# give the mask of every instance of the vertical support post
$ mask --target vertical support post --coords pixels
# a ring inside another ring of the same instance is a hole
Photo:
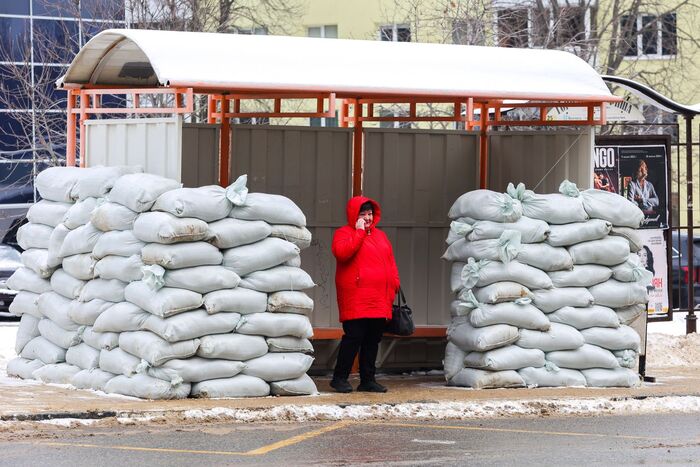
[[[85,122],[87,119],[87,107],[89,103],[90,95],[81,90],[80,103],[80,119],[79,123],[80,131],[80,146],[79,150],[80,158],[80,167],[85,167]]]
[[[362,194],[363,153],[363,125],[361,119],[363,113],[362,109],[363,105],[359,103],[359,99],[354,100],[354,117],[353,140],[353,166],[352,164],[353,175],[352,179],[353,187],[352,192],[353,196],[358,196]]]
[[[66,153],[66,165],[70,167],[75,166],[76,158],[76,117],[73,112],[76,102],[76,94],[74,90],[68,90],[67,101],[67,130]]]
[[[213,115],[216,110],[216,102],[211,94],[207,95],[208,100],[207,105],[208,112],[207,117],[207,123],[212,124],[216,123],[216,119]]]
[[[688,334],[697,332],[696,327],[697,318],[694,313],[694,301],[695,301],[693,284],[695,279],[694,258],[693,198],[693,182],[692,137],[692,115],[685,114],[686,126],[686,160],[687,182],[687,223],[688,227],[687,236],[688,241],[687,248],[687,258],[689,273],[687,292],[688,306],[688,312],[686,318],[686,333]]]
[[[221,96],[221,115],[220,134],[219,157],[219,186],[226,187],[229,183],[229,162],[231,138],[230,131],[230,120],[227,115],[229,112],[229,105],[230,101],[225,98],[225,96]]]
[[[487,134],[488,122],[488,104],[481,104],[480,107],[481,110],[480,121],[480,188],[485,190],[488,186],[488,138]]]
[[[338,114],[339,121],[338,123],[339,127],[343,128],[347,128],[348,124],[346,120],[345,120],[348,115],[348,105],[346,99],[341,99],[340,103],[339,116]]]

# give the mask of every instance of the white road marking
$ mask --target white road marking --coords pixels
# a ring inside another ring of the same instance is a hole
[[[436,444],[449,445],[456,444],[456,441],[438,440],[429,440],[413,439],[412,442],[417,443],[432,444]]]

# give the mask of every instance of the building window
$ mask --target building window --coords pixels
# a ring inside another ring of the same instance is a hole
[[[497,12],[498,42],[501,47],[524,48],[528,47],[528,9],[524,8],[516,9],[504,9]]]
[[[573,6],[569,7],[560,7],[556,12],[556,17],[550,8],[513,8],[501,9],[496,12],[496,21],[498,42],[499,46],[506,47],[526,48],[531,47],[547,48],[558,47],[564,48],[577,46],[590,37],[590,26],[593,10],[581,7]]]
[[[401,25],[394,24],[392,25],[380,26],[380,41],[407,42],[411,42],[411,33],[410,28],[406,25]]]
[[[310,117],[310,127],[338,127],[338,113],[336,110],[335,114],[336,116],[332,118],[320,117]]]
[[[338,30],[337,25],[325,25],[321,26],[309,27],[307,33],[308,37],[321,38],[338,38]]]
[[[238,34],[249,35],[268,35],[268,29],[265,27],[255,27],[251,28],[236,28],[236,33]]]
[[[620,27],[624,50],[624,56],[629,57],[649,57],[654,58],[658,57],[675,56],[677,51],[676,13],[670,13],[662,15],[655,15],[641,14],[637,16],[623,16],[620,22]]]
[[[466,19],[462,19],[454,20],[452,26],[452,42],[455,44],[470,45],[485,45],[485,23],[480,19],[476,19],[468,18]]]

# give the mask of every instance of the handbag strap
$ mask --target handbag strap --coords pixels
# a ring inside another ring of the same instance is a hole
[[[406,301],[405,296],[401,287],[400,285],[399,289],[399,293],[397,295],[398,306],[406,305]]]

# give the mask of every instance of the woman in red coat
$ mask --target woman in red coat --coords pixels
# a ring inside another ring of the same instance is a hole
[[[392,316],[392,304],[400,284],[398,272],[390,242],[384,233],[376,227],[381,215],[380,206],[376,201],[357,195],[348,201],[347,208],[348,224],[336,230],[332,244],[332,251],[337,260],[336,285],[340,318],[344,331],[331,386],[339,392],[351,392],[352,388],[347,379],[359,349],[360,376],[361,381],[357,391],[386,392],[386,388],[375,381],[375,363],[379,345],[386,323]]]

